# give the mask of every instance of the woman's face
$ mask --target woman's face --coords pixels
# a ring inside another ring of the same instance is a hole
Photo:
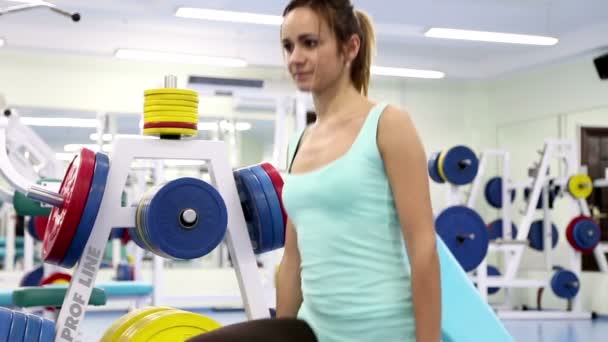
[[[326,21],[310,8],[306,7],[300,7],[291,11],[285,16],[281,31],[281,39],[285,58],[289,72],[299,90],[304,91],[318,92],[332,84],[340,77],[344,69],[344,59],[338,52],[337,42],[335,36],[329,27]]]

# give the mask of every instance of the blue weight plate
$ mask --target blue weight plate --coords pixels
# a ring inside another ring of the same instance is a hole
[[[556,271],[551,280],[551,287],[556,296],[560,298],[567,299],[571,299],[575,297],[578,293],[580,288],[580,283],[578,277],[572,272],[567,270],[561,269]]]
[[[44,275],[44,271],[43,266],[40,266],[26,273],[22,278],[18,286],[25,287],[38,286],[40,283]],[[2,341],[1,338],[0,341]]]
[[[252,200],[248,190],[243,183],[240,170],[233,171],[233,173],[240,200],[250,239],[253,249],[255,253],[261,253],[261,244],[260,240],[261,232],[261,225],[259,222],[260,219],[258,213],[250,209]]]
[[[502,239],[503,237],[503,221],[502,219],[498,219],[493,221],[487,226],[488,234],[488,236],[490,240]],[[511,233],[512,239],[515,239],[517,235],[517,229],[516,225],[512,222],[511,223]]]
[[[88,241],[98,214],[105,190],[110,166],[110,162],[108,156],[103,153],[96,153],[94,172],[86,203],[79,222],[78,227],[71,242],[70,247],[67,251],[60,265],[66,268],[70,268],[74,266],[80,258]]]
[[[117,266],[116,273],[116,280],[119,281],[127,281],[132,280],[131,277],[131,267],[129,264],[125,263],[121,263]]]
[[[573,229],[573,237],[578,246],[582,249],[587,250],[593,249],[599,242],[601,238],[601,234],[599,226],[592,220],[588,219],[583,219],[576,223]]]
[[[490,276],[500,276],[501,274],[497,267],[491,265],[487,265],[487,275]],[[500,289],[500,287],[489,287],[488,290],[488,294],[491,295],[497,293]]]
[[[544,251],[544,241],[542,233],[543,231],[543,220],[537,220],[532,223],[529,231],[528,236],[529,246],[534,249],[540,251]],[[558,231],[556,226],[552,222],[551,226],[552,232],[552,248],[556,247],[558,240]]]
[[[442,179],[439,173],[438,168],[438,159],[440,152],[435,152],[430,155],[430,156],[428,160],[427,165],[429,175],[433,181],[434,181],[441,184],[446,182]]]
[[[126,228],[113,228],[111,231],[109,238],[110,240],[117,239],[121,239],[124,233],[124,229]]]
[[[36,231],[35,226],[35,216],[30,216],[28,221],[27,230],[30,235],[36,240],[38,241],[42,241],[41,240]]]
[[[38,342],[53,342],[55,338],[55,325],[53,321],[46,319],[43,318],[42,323],[41,329]]]
[[[24,337],[24,342],[29,341],[38,341],[41,332],[42,322],[42,318],[35,315],[29,314],[27,316],[27,320]]]
[[[554,202],[557,196],[558,192],[557,188],[553,188],[553,191],[549,191],[549,208],[552,209],[554,204]],[[530,195],[532,190],[528,187],[524,189],[524,197],[527,202]],[[542,209],[543,205],[542,196],[542,192],[540,193],[536,208],[537,209]]]
[[[487,202],[494,208],[502,208],[502,177],[493,177],[487,182],[484,190],[484,194]],[[513,202],[515,198],[515,190],[511,190],[510,193],[511,198],[511,202]]]
[[[155,186],[151,191],[146,194],[144,200],[144,204],[142,208],[142,219],[141,221],[142,225],[140,233],[143,242],[147,249],[151,249],[150,251],[156,254],[165,258],[172,258],[170,255],[159,249],[159,245],[153,242],[150,237],[150,232],[148,222],[150,219],[150,203],[154,197],[158,192],[166,183]]]
[[[8,341],[19,341],[19,342],[24,340],[27,318],[26,314],[20,312],[14,311]]]
[[[476,268],[486,255],[488,250],[489,240],[485,224],[480,216],[473,210],[467,207],[461,206],[453,206],[447,208],[440,213],[435,221],[436,230],[439,235],[466,272],[468,272]]]
[[[190,260],[201,257],[212,251],[224,238],[227,227],[227,209],[222,197],[214,187],[199,179],[186,177],[171,181],[162,186],[151,199],[146,209],[144,224],[150,243],[163,253],[173,258]],[[180,222],[180,214],[187,209],[192,209],[196,211],[198,219],[192,227],[185,228]]]
[[[478,159],[473,150],[465,146],[460,145],[452,148],[447,151],[442,165],[445,176],[447,181],[455,185],[463,185],[471,183],[477,174],[479,163]],[[461,164],[465,160],[469,161],[468,165]]]
[[[271,179],[264,169],[261,166],[257,165],[250,168],[250,169],[259,181],[266,197],[266,201],[269,207],[273,223],[272,226],[273,239],[272,250],[280,248],[284,246],[284,225],[281,206],[279,199]]]
[[[139,247],[145,250],[145,246],[142,241],[139,233],[139,229],[136,227],[132,228],[130,228],[130,236],[132,241]],[[139,210],[137,210],[136,213],[136,226],[138,221],[137,217],[141,217]]]
[[[9,339],[9,335],[11,327],[13,316],[13,311],[9,309],[1,307],[0,308],[0,341],[10,341]]]
[[[272,219],[269,208],[267,203],[260,183],[250,170],[246,169],[241,169],[236,171],[236,178],[238,178],[239,194],[243,207],[244,213],[253,247],[256,254],[267,252],[272,246],[273,235],[271,231],[262,227],[272,225]]]

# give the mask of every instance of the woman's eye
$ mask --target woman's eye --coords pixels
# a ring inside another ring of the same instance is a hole
[[[293,49],[293,45],[290,43],[284,43],[283,46],[284,50],[288,52],[292,52]]]
[[[308,48],[313,48],[317,46],[318,45],[318,41],[314,39],[307,39],[304,41],[304,45]]]

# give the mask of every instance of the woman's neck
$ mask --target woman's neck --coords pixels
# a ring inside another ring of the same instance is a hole
[[[313,94],[313,99],[318,123],[322,123],[330,118],[333,120],[345,115],[351,115],[354,108],[357,108],[364,98],[355,88],[350,80],[344,81],[342,80],[337,82],[333,85],[325,89],[320,93]]]

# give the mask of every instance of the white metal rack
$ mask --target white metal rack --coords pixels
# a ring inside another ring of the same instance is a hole
[[[225,239],[233,261],[247,317],[253,319],[268,317],[269,312],[264,300],[260,277],[245,221],[228,157],[228,152],[224,142],[216,141],[189,140],[181,141],[150,139],[143,137],[119,137],[114,141],[111,154],[112,158],[106,188],[97,218],[81,259],[76,268],[57,320],[57,341],[73,341],[78,335],[78,331],[86,311],[86,304],[90,297],[107,239],[113,227],[135,227],[135,217],[136,209],[131,207],[123,208],[120,205],[121,196],[131,163],[135,159],[179,159],[207,161],[211,177],[211,182],[221,194],[226,204],[228,212],[228,227]]]
[[[474,182],[467,202],[467,206],[474,208],[483,179],[484,173],[489,157],[498,157],[502,162],[502,204],[501,215],[503,222],[503,236],[501,240],[490,243],[489,251],[498,252],[502,254],[504,264],[506,268],[504,274],[500,276],[487,276],[485,259],[480,265],[475,275],[470,277],[476,283],[483,297],[487,298],[487,287],[497,286],[505,289],[505,302],[497,311],[498,317],[512,319],[585,319],[591,317],[591,313],[582,311],[579,295],[572,300],[572,311],[541,311],[525,312],[512,310],[512,288],[530,288],[549,287],[551,283],[547,280],[523,279],[517,278],[517,272],[520,266],[523,253],[527,246],[527,237],[536,212],[537,202],[542,195],[543,213],[543,246],[552,246],[551,213],[549,206],[549,166],[554,157],[564,162],[565,167],[563,176],[553,181],[565,188],[569,177],[579,172],[579,164],[575,147],[572,141],[547,139],[541,154],[541,160],[534,178],[519,183],[511,181],[510,172],[510,156],[508,152],[500,150],[488,150],[481,154],[479,172]],[[528,199],[525,213],[519,224],[517,236],[513,240],[511,233],[511,217],[512,211],[510,191],[517,190],[521,193],[523,188],[533,186]],[[589,209],[584,199],[575,199],[570,196],[566,196],[571,205],[571,210],[574,215],[582,214],[589,215]],[[576,274],[580,279],[581,269],[581,253],[569,248],[570,255],[568,269]],[[553,267],[553,253],[552,248],[543,248],[546,270],[551,272]]]

